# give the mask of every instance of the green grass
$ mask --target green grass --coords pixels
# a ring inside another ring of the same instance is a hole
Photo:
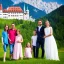
[[[47,60],[44,58],[42,59],[40,58],[41,52],[40,52],[40,54],[39,54],[39,58],[38,59],[32,58],[32,59],[23,59],[23,60],[17,60],[16,62],[15,60],[12,60],[11,61],[9,60],[9,47],[7,52],[7,58],[6,58],[6,62],[5,63],[3,62],[3,53],[5,52],[3,50],[2,44],[0,43],[0,64],[50,64],[51,63],[51,64],[64,64],[64,48],[59,49],[59,58],[60,58],[60,61]],[[25,51],[23,50],[23,51]],[[24,49],[24,48],[23,48]],[[41,50],[40,51],[41,51]]]
[[[33,32],[29,30],[29,31],[27,31],[30,28],[32,31],[34,27],[37,27],[35,26],[36,24],[31,23],[31,24],[23,23],[24,26],[23,26],[23,28],[21,27],[22,26],[22,23],[19,24],[19,21],[18,20],[5,20],[5,19],[0,19],[0,64],[64,64],[64,48],[59,49],[59,58],[60,58],[60,61],[46,60],[45,57],[42,59],[40,57],[41,56],[41,50],[40,50],[39,58],[37,59],[32,58],[32,59],[23,59],[23,60],[17,60],[16,62],[15,60],[12,60],[11,61],[9,60],[9,47],[7,51],[7,57],[6,57],[6,62],[5,63],[3,62],[3,54],[4,54],[3,47],[1,43],[1,33],[2,33],[3,27],[5,24],[8,24],[10,27],[11,23],[15,23],[16,24],[16,28],[18,28],[21,29],[22,36],[23,35],[25,40],[23,40],[27,42],[27,38],[29,40],[29,38],[31,37],[31,33]],[[30,32],[26,35],[27,32]],[[23,51],[24,51],[24,48],[23,48]],[[27,35],[29,36],[27,37]],[[61,47],[63,47],[61,46]],[[22,22],[22,21],[21,21]],[[28,26],[29,26],[29,27]],[[29,34],[29,35],[28,35]],[[24,42],[25,43],[25,42]],[[61,43],[62,44],[62,43]],[[25,44],[24,44],[25,45]]]

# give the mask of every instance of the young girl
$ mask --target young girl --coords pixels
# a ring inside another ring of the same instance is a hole
[[[4,31],[2,33],[2,43],[4,51],[4,56],[3,60],[5,63],[6,59],[6,55],[8,43],[8,32],[7,34],[8,29],[8,25],[7,24],[4,28]]]
[[[27,43],[25,50],[24,56],[26,57],[24,58],[32,58],[32,51],[30,45],[30,43]]]
[[[20,57],[22,60],[23,56],[22,51],[22,46],[23,38],[21,34],[20,35],[20,30],[17,30],[17,35],[15,39],[15,42],[13,54],[13,59],[18,60]]]
[[[58,53],[57,45],[55,39],[53,35],[53,30],[51,26],[50,25],[49,21],[47,20],[45,23],[46,27],[44,31],[45,33],[45,37],[44,35],[45,41],[45,51],[46,59],[53,60],[59,60]]]
[[[33,32],[33,37],[32,35],[31,40],[33,51],[34,59],[36,56],[36,47],[37,37],[35,29]]]

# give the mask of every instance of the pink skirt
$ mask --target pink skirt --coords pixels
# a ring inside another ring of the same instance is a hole
[[[22,50],[22,46],[21,43],[15,43],[14,48],[13,55],[13,59],[16,59],[14,60],[21,58],[23,58]]]

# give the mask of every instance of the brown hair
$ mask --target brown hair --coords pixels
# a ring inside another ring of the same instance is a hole
[[[4,27],[4,31],[6,31],[5,27],[8,26],[8,30],[7,31],[9,30],[9,26],[6,24]]]
[[[18,29],[17,30],[20,34],[20,30]]]
[[[34,30],[34,31],[36,32],[36,36],[37,34],[36,30]]]
[[[38,20],[41,21],[42,21],[42,19]]]
[[[27,46],[28,48],[27,44],[30,42],[26,43],[26,48]],[[31,43],[30,46],[31,48]]]

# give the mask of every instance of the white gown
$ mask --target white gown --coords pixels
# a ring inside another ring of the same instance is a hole
[[[53,60],[59,60],[58,53],[57,45],[55,39],[53,35],[52,36],[46,37],[45,40],[45,51],[46,59]],[[53,32],[52,27],[47,27],[44,29],[45,33],[46,36],[50,34],[50,32]]]

